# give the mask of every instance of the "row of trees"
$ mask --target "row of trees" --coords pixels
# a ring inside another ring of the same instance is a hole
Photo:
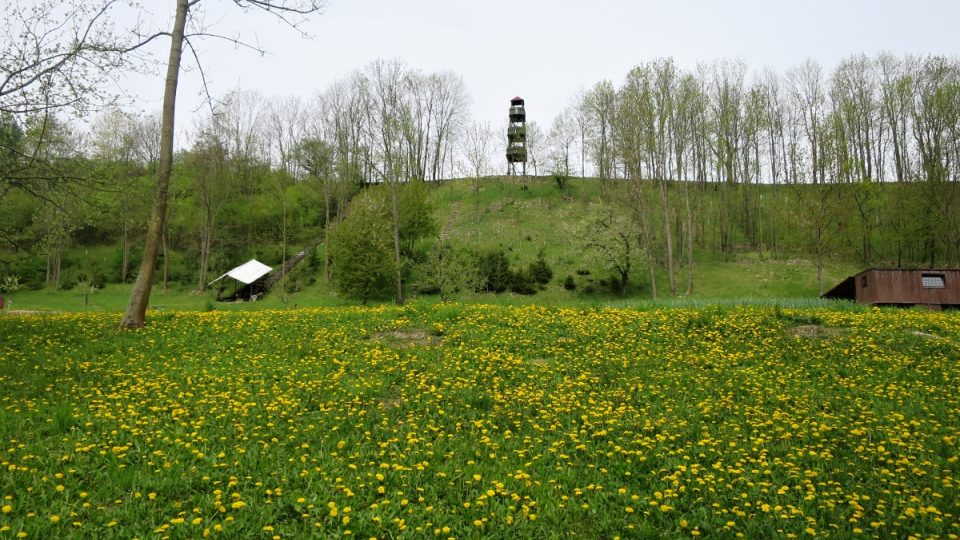
[[[643,265],[655,295],[658,273],[665,270],[671,295],[681,291],[678,268],[687,267],[686,291],[691,291],[694,249],[730,254],[738,250],[812,253],[820,264],[837,250],[835,237],[856,238],[863,262],[960,262],[960,221],[956,204],[960,68],[955,59],[881,56],[848,58],[829,77],[815,62],[806,62],[781,75],[769,71],[749,80],[745,64],[721,61],[686,72],[667,59],[636,66],[619,86],[604,80],[580,95],[543,132],[533,121],[527,127],[532,172],[551,173],[563,190],[565,177],[595,174],[605,199],[581,245],[605,254],[624,292],[631,268]],[[212,267],[221,268],[269,245],[279,244],[278,259],[317,239],[327,240],[359,189],[379,183],[385,196],[355,212],[384,212],[389,233],[390,274],[397,301],[401,301],[411,254],[403,185],[458,175],[474,177],[474,190],[484,189],[482,178],[500,168],[503,132],[467,118],[468,95],[462,79],[453,73],[422,73],[395,60],[375,62],[310,97],[273,97],[242,90],[231,92],[191,127],[191,146],[173,159],[168,218],[160,231],[162,282],[191,274],[197,290],[204,290]],[[2,229],[7,247],[46,254],[46,284],[59,284],[63,254],[72,243],[117,242],[122,256],[109,278],[130,279],[149,210],[149,178],[158,171],[161,119],[111,110],[99,116],[85,135],[50,114],[4,114],[0,120],[0,158],[6,171],[20,171],[20,182],[4,182]],[[805,245],[785,243],[787,228],[803,227]],[[324,277],[332,279],[336,249],[325,249]],[[895,190],[877,187],[892,181],[905,187]]]
[[[212,31],[196,15],[209,4],[200,0],[175,0],[172,20],[156,29],[150,28],[143,18],[148,12],[139,2],[64,0],[36,0],[25,6],[18,2],[7,3],[0,12],[3,24],[0,30],[0,113],[5,124],[17,125],[19,116],[40,115],[45,125],[51,116],[66,110],[85,113],[88,104],[101,105],[111,84],[136,63],[153,63],[152,57],[141,55],[155,39],[169,38],[158,145],[153,204],[147,227],[142,262],[120,327],[135,328],[143,325],[166,223],[170,182],[173,169],[176,100],[184,50],[188,48],[202,76],[204,70],[194,42],[204,39],[220,39],[264,53],[260,48]],[[63,168],[37,176],[46,166],[37,146],[24,153],[15,140],[6,147],[15,149],[0,169],[2,194],[14,189],[29,192],[63,179]],[[323,9],[324,0],[233,0],[233,4],[242,11],[269,15],[297,31],[310,16]],[[139,22],[130,28],[118,29],[113,18],[122,9],[129,9],[128,18]]]
[[[279,240],[281,258],[286,256],[292,237],[299,243],[311,224],[326,230],[341,218],[347,201],[363,185],[386,184],[394,194],[399,184],[410,180],[437,180],[454,166],[454,145],[463,126],[468,97],[462,79],[451,73],[425,74],[408,68],[398,61],[378,61],[308,99],[293,97],[269,97],[243,90],[230,93],[192,127],[192,148],[177,155],[169,197],[171,215],[162,232],[162,251],[196,252],[197,290],[205,288],[214,248],[236,232],[239,223],[247,223],[246,242],[227,242],[231,246],[250,246],[274,236]],[[155,116],[138,116],[115,109],[99,115],[88,134],[80,134],[48,114],[35,115],[23,127],[16,117],[6,116],[1,131],[11,158],[33,152],[37,162],[61,170],[57,180],[35,185],[32,201],[3,197],[22,221],[5,228],[9,248],[44,245],[51,266],[56,269],[72,237],[84,237],[83,229],[97,229],[95,238],[114,237],[106,230],[117,231],[123,254],[119,277],[125,281],[129,275],[131,240],[142,236],[148,199],[145,178],[156,170],[161,120]],[[61,280],[58,272],[48,270],[46,285],[57,286]],[[280,214],[259,225],[250,216],[274,213]],[[70,181],[62,172],[71,169],[82,182]],[[170,257],[162,257],[165,283]],[[324,274],[330,276],[328,251]],[[323,208],[317,224],[316,208]],[[28,168],[25,158],[15,158]]]
[[[659,261],[668,271],[670,291],[676,293],[674,244],[677,236],[687,236],[688,263],[692,263],[694,241],[730,253],[744,244],[751,250],[777,249],[783,226],[781,213],[769,211],[784,200],[782,189],[760,190],[758,185],[784,186],[799,209],[797,215],[806,225],[820,272],[832,237],[855,227],[860,235],[860,260],[907,262],[960,262],[960,218],[957,207],[960,154],[960,61],[943,57],[901,57],[885,54],[872,58],[860,55],[844,59],[830,75],[815,61],[807,61],[780,74],[769,70],[751,80],[742,61],[721,61],[701,66],[692,72],[680,69],[669,59],[656,60],[633,68],[619,87],[605,80],[582,94],[555,119],[546,144],[553,170],[568,174],[579,156],[582,175],[588,165],[604,187],[613,179],[629,179],[628,200],[645,250],[662,243],[663,255],[647,252],[647,261]],[[705,189],[709,184],[721,192],[717,213],[704,212],[699,201],[690,199],[689,186]],[[875,184],[883,182],[918,183],[908,196],[882,202]],[[877,252],[874,240],[878,231],[892,239],[893,251]],[[683,180],[682,194],[671,199],[666,184],[672,180]],[[761,193],[773,194],[764,202]]]

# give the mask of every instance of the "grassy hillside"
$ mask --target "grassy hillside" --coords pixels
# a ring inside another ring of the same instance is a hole
[[[611,274],[596,259],[585,254],[577,239],[577,234],[593,205],[602,205],[598,181],[573,179],[563,192],[549,179],[522,180],[507,178],[492,178],[481,182],[479,192],[472,181],[464,180],[446,182],[435,190],[436,214],[443,236],[464,247],[478,250],[504,249],[514,264],[524,266],[533,261],[541,249],[555,273],[555,278],[544,298],[558,301],[584,299],[590,295],[564,292],[559,285],[568,274],[574,277],[579,289],[591,282],[595,283]],[[713,248],[696,245],[692,297],[716,299],[747,298],[813,298],[818,295],[816,266],[810,258],[798,253],[745,252],[730,256],[718,255]],[[829,260],[825,267],[825,283],[832,284],[860,269],[859,263],[843,260]],[[632,277],[631,298],[643,298],[651,295],[643,264],[637,262]],[[683,254],[676,248],[678,291],[684,294],[688,270]],[[662,270],[657,273],[659,297],[668,298],[667,273]],[[793,241],[801,233],[786,225],[785,232]],[[618,298],[613,294],[599,294],[604,299]]]
[[[473,252],[503,249],[515,268],[527,267],[541,251],[554,272],[554,280],[532,298],[508,293],[497,295],[484,294],[465,296],[462,300],[490,303],[536,303],[553,305],[646,304],[651,301],[650,283],[642,260],[635,263],[626,299],[601,284],[612,274],[600,261],[584,252],[577,236],[592,210],[602,203],[598,181],[573,179],[563,192],[548,178],[520,179],[496,177],[476,183],[471,180],[447,181],[435,186],[432,193],[439,236]],[[678,245],[676,254],[679,297],[669,297],[666,271],[658,270],[658,302],[679,304],[781,299],[811,301],[818,295],[815,263],[805,254],[746,251],[730,255],[717,254],[707,230],[704,236],[695,246],[692,295],[684,295],[689,269]],[[83,293],[68,288],[77,276],[100,273],[119,264],[119,246],[86,246],[69,250],[65,259],[68,290],[19,291],[7,296],[9,309],[97,310],[122,310],[129,292],[130,284],[110,284],[84,301]],[[318,282],[292,295],[271,294],[262,302],[240,306],[217,304],[217,309],[251,309],[342,305],[354,302],[337,296],[317,273]],[[168,292],[157,289],[151,303],[155,309],[205,310],[213,307],[209,295],[193,296],[192,277],[189,284],[175,283]],[[828,287],[861,268],[859,264],[848,260],[827,260],[824,280]],[[279,246],[263,245],[248,256],[259,256],[267,263],[278,267]],[[783,235],[794,245],[801,233],[785,225]],[[577,290],[569,291],[561,285],[567,276],[572,276]],[[311,241],[308,237],[290,243],[297,245]],[[434,240],[428,240],[419,247],[426,250]],[[215,275],[229,268],[217,268],[210,272]],[[707,192],[705,205],[715,196]],[[654,250],[658,257],[662,249],[658,244]],[[425,297],[423,301],[435,301],[436,297]]]

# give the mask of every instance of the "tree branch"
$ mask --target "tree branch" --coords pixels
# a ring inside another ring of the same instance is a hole
[[[213,111],[213,103],[222,103],[213,97],[209,90],[206,73],[203,68],[202,62],[200,61],[199,56],[191,40],[185,34],[184,40],[193,57],[197,63],[197,67],[200,73],[203,89],[206,96],[206,102],[210,108],[212,115]],[[195,111],[202,107],[201,104]]]

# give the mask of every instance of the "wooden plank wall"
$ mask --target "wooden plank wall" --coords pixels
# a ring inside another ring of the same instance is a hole
[[[905,304],[960,305],[960,270],[883,270],[871,269],[860,273],[855,278],[857,302],[863,304]],[[926,288],[922,286],[921,279],[922,274],[938,274],[944,276],[945,288]],[[867,278],[867,287],[863,286],[863,277]]]

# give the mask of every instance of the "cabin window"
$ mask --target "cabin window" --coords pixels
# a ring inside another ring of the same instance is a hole
[[[863,288],[867,288],[868,286],[868,277],[867,275],[863,275],[861,278],[861,287]]]
[[[940,274],[921,274],[921,281],[923,288],[945,288],[944,275]]]

